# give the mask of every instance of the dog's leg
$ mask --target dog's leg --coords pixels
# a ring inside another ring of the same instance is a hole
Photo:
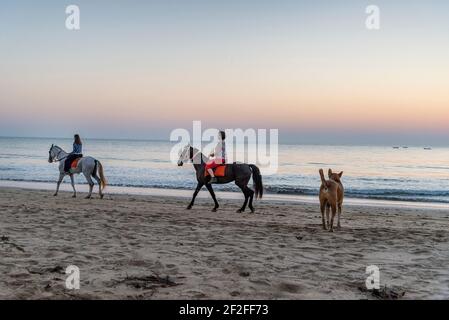
[[[337,208],[336,209],[336,204],[334,203],[331,207],[332,211],[332,215],[331,217],[329,231],[332,232],[333,232],[333,228],[334,218],[336,214]]]
[[[330,205],[331,204],[327,203],[326,208],[326,221],[328,227],[330,224]]]
[[[322,218],[322,226],[324,230],[328,229],[326,227],[325,217],[325,213],[326,203],[322,201],[321,200],[320,207]]]
[[[340,202],[338,205],[338,213],[337,228],[339,229],[341,228],[340,219],[342,211],[342,205]]]

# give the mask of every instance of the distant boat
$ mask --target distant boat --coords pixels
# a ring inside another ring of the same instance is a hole
[[[424,150],[432,150],[432,148],[430,147],[424,147]]]
[[[399,147],[397,146],[393,146],[393,149],[399,149]]]
[[[404,146],[401,148],[408,149],[408,146]]]

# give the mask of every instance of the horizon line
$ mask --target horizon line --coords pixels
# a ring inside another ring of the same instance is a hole
[[[400,148],[409,147],[424,148],[428,147],[443,148],[448,148],[449,144],[447,145],[439,145],[407,144],[395,144],[373,143],[368,143],[364,144],[358,143],[341,143],[337,144],[333,143],[299,142],[301,143],[285,142],[279,142],[280,145],[289,145],[293,146],[297,145],[320,146],[360,146],[358,147],[367,146],[399,147]],[[90,140],[113,141],[124,141],[147,142],[171,142],[175,143],[180,141],[170,141],[169,139],[147,138],[114,138],[93,137],[87,139]],[[0,135],[0,139],[57,139],[72,140],[72,138],[64,137],[53,137],[37,136],[33,137],[29,136],[10,136]]]

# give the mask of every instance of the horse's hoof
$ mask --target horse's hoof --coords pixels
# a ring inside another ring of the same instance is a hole
[[[76,195],[72,195],[72,198],[76,198]]]
[[[213,212],[217,212],[217,208],[214,208],[210,211]]]
[[[100,196],[100,199],[103,199],[104,197],[104,195],[102,193]]]
[[[192,206],[188,206],[187,205],[186,210],[191,210],[192,208]]]
[[[329,232],[333,233],[334,231],[334,229],[329,229]]]
[[[251,209],[251,213],[255,213],[255,210],[253,209]]]
[[[91,196],[86,196],[85,199],[91,199]]]
[[[58,196],[57,195],[57,193],[53,194],[54,197]]]
[[[241,209],[239,209],[235,212],[238,213],[240,213],[245,212]]]

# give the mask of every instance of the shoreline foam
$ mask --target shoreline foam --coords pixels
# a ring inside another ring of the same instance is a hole
[[[375,207],[411,208],[435,210],[449,210],[449,205],[444,203],[421,202],[401,201],[385,200],[358,198],[353,198],[345,197],[345,205]],[[128,195],[165,196],[171,196],[185,198],[191,198],[194,190],[160,188],[126,187],[108,186],[105,192],[118,195]],[[292,203],[318,204],[318,196],[294,195],[274,194],[264,193],[264,200],[269,201]],[[0,187],[38,190],[47,190],[51,191],[55,189],[57,183],[15,181],[5,180],[0,180]],[[216,191],[217,196],[224,199],[235,200],[244,198],[240,192]],[[71,187],[69,183],[62,183],[60,190],[69,192],[72,191]],[[199,198],[211,198],[205,187],[198,195]],[[77,191],[83,192],[87,192],[88,186],[85,184],[76,185]],[[94,186],[94,195],[97,191],[97,186]]]

